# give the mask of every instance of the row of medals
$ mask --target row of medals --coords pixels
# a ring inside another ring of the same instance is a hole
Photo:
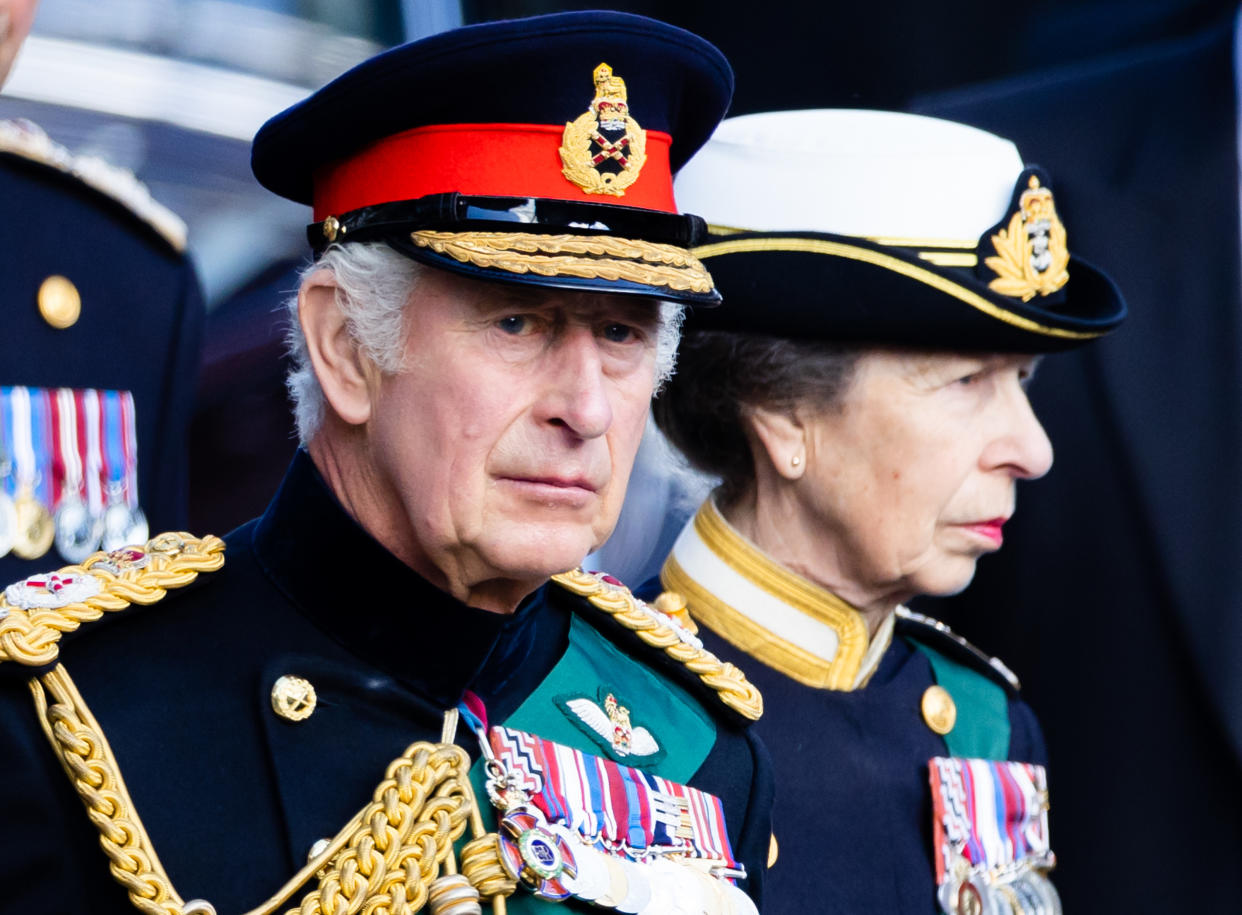
[[[950,881],[941,887],[941,904],[943,911],[952,915],[1062,915],[1062,908],[1058,893],[1048,878],[1036,870],[1028,870],[1011,879]]]
[[[510,874],[543,899],[559,898],[539,891],[540,878],[554,877],[575,898],[629,915],[759,915],[749,896],[735,884],[711,875],[711,862],[677,856],[652,855],[649,860],[638,861],[626,856],[610,854],[584,841],[578,833],[561,823],[549,824],[533,808],[517,808],[508,815],[527,821],[518,829],[501,830],[516,835],[524,866]],[[558,844],[571,852],[565,857],[554,849]],[[563,845],[551,837],[561,838]]]
[[[53,514],[27,489],[22,489],[14,498],[0,491],[0,558],[11,553],[22,559],[37,559],[47,554],[53,544],[66,562],[78,564],[100,549],[110,551],[124,546],[146,543],[149,531],[145,516],[139,507],[132,508],[120,499],[111,499],[102,513],[92,513],[80,498],[70,495],[62,498]]]

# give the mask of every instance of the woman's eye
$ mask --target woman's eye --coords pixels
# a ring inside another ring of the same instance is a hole
[[[978,382],[982,377],[982,372],[975,372],[961,377],[956,380],[955,384],[965,386],[969,386]]]

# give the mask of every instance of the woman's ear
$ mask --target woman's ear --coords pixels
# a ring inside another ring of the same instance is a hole
[[[790,481],[800,479],[805,471],[807,450],[806,433],[805,428],[795,413],[755,406],[745,408],[743,415],[749,427],[756,461],[765,453],[776,474]]]
[[[328,270],[317,270],[304,281],[299,291],[298,303],[299,319],[313,369],[329,406],[345,422],[351,425],[361,425],[370,419],[372,402],[369,381],[379,376],[378,372],[361,351],[349,332],[345,318],[335,302],[338,288],[334,274]]]

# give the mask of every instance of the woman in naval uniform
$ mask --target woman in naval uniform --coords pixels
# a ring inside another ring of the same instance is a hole
[[[775,760],[778,793],[767,912],[898,913],[1057,912],[1060,907],[1046,873],[1050,868],[1043,738],[1013,674],[936,623],[903,608],[915,595],[956,593],[971,581],[978,558],[1000,548],[1018,482],[1048,472],[1053,450],[1024,393],[1040,353],[1076,346],[1115,328],[1125,308],[1109,278],[1070,255],[1046,174],[1024,164],[1009,141],[951,122],[885,112],[801,111],[729,119],[677,179],[680,204],[706,217],[716,237],[697,250],[725,296],[725,308],[692,315],[680,349],[678,373],[654,405],[657,424],[696,469],[719,478],[720,484],[680,535],[661,572],[664,606],[683,600],[708,647],[745,668],[768,700],[758,727]]]

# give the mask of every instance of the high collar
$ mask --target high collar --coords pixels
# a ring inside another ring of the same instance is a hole
[[[551,632],[536,633],[537,628],[549,629],[552,620],[539,621],[544,588],[524,600],[515,613],[503,615],[468,606],[441,591],[395,557],[356,522],[339,503],[306,452],[299,449],[272,503],[254,527],[254,554],[270,579],[314,624],[351,653],[391,675],[442,708],[456,704],[467,686],[484,695],[508,681],[539,644],[558,641]]]
[[[781,565],[740,534],[724,518],[710,498],[681,532],[660,574],[665,587],[682,594],[694,618],[749,655],[801,683],[818,688],[849,690],[864,685],[874,672],[892,638],[894,614],[888,615],[870,642],[862,613],[840,598]]]

